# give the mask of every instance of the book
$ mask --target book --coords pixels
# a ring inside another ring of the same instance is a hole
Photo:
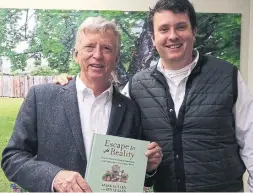
[[[143,192],[146,171],[147,163],[147,158],[145,155],[149,142],[140,140],[126,138],[108,135],[97,134],[95,133],[93,137],[89,160],[88,161],[86,170],[85,179],[90,186],[93,192]]]

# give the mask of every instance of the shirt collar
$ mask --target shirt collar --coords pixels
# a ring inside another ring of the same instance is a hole
[[[198,50],[194,49],[193,52],[194,60],[188,65],[181,69],[177,70],[169,70],[169,71],[173,72],[172,71],[176,72],[185,71],[187,68],[188,70],[187,77],[190,74],[195,67],[199,59],[199,54]],[[157,70],[161,72],[163,74],[165,74],[167,70],[165,70],[165,68],[163,66],[161,58],[160,58],[157,65]]]
[[[76,87],[77,91],[82,93],[83,94],[83,98],[89,94],[93,93],[93,91],[85,85],[81,79],[80,80],[79,73],[76,78]],[[106,101],[107,101],[111,99],[113,94],[113,86],[112,83],[108,89],[107,89],[102,93],[98,96],[96,97],[103,97],[105,96]]]

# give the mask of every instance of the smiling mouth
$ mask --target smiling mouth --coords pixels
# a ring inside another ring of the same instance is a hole
[[[98,64],[90,64],[89,66],[96,68],[104,68],[104,65]]]
[[[171,45],[166,45],[167,48],[174,49],[180,48],[183,44],[175,44]]]

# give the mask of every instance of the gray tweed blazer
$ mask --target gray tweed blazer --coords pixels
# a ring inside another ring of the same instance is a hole
[[[85,153],[84,141],[82,133],[77,98],[75,79],[65,86],[50,84],[38,85],[31,88],[19,111],[12,135],[7,146],[2,153],[2,160],[1,165],[4,172],[8,179],[16,183],[28,191],[33,192],[47,192],[51,191],[52,182],[56,174],[61,170],[70,170],[79,172],[83,177],[85,174],[87,160]],[[131,138],[136,138],[140,137],[140,117],[138,109],[134,102],[121,94],[114,88],[113,95],[111,112],[107,134],[121,136]]]

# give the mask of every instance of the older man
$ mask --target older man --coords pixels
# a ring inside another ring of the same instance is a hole
[[[81,68],[80,74],[66,86],[62,86],[54,84],[39,85],[31,88],[21,108],[17,118],[13,133],[7,146],[3,152],[2,163],[2,167],[8,179],[16,183],[28,191],[34,191],[47,192],[51,190],[65,192],[76,192],[91,191],[87,183],[83,178],[85,174],[87,158],[90,151],[91,141],[93,133],[97,133],[132,138],[138,138],[140,134],[140,119],[139,112],[133,101],[119,93],[111,84],[111,74],[115,69],[119,57],[120,41],[120,34],[115,24],[100,17],[95,18],[87,18],[81,25],[77,33],[74,58]],[[146,172],[151,172],[155,170],[160,163],[162,155],[160,147],[154,142],[149,145],[146,154],[149,160]]]

